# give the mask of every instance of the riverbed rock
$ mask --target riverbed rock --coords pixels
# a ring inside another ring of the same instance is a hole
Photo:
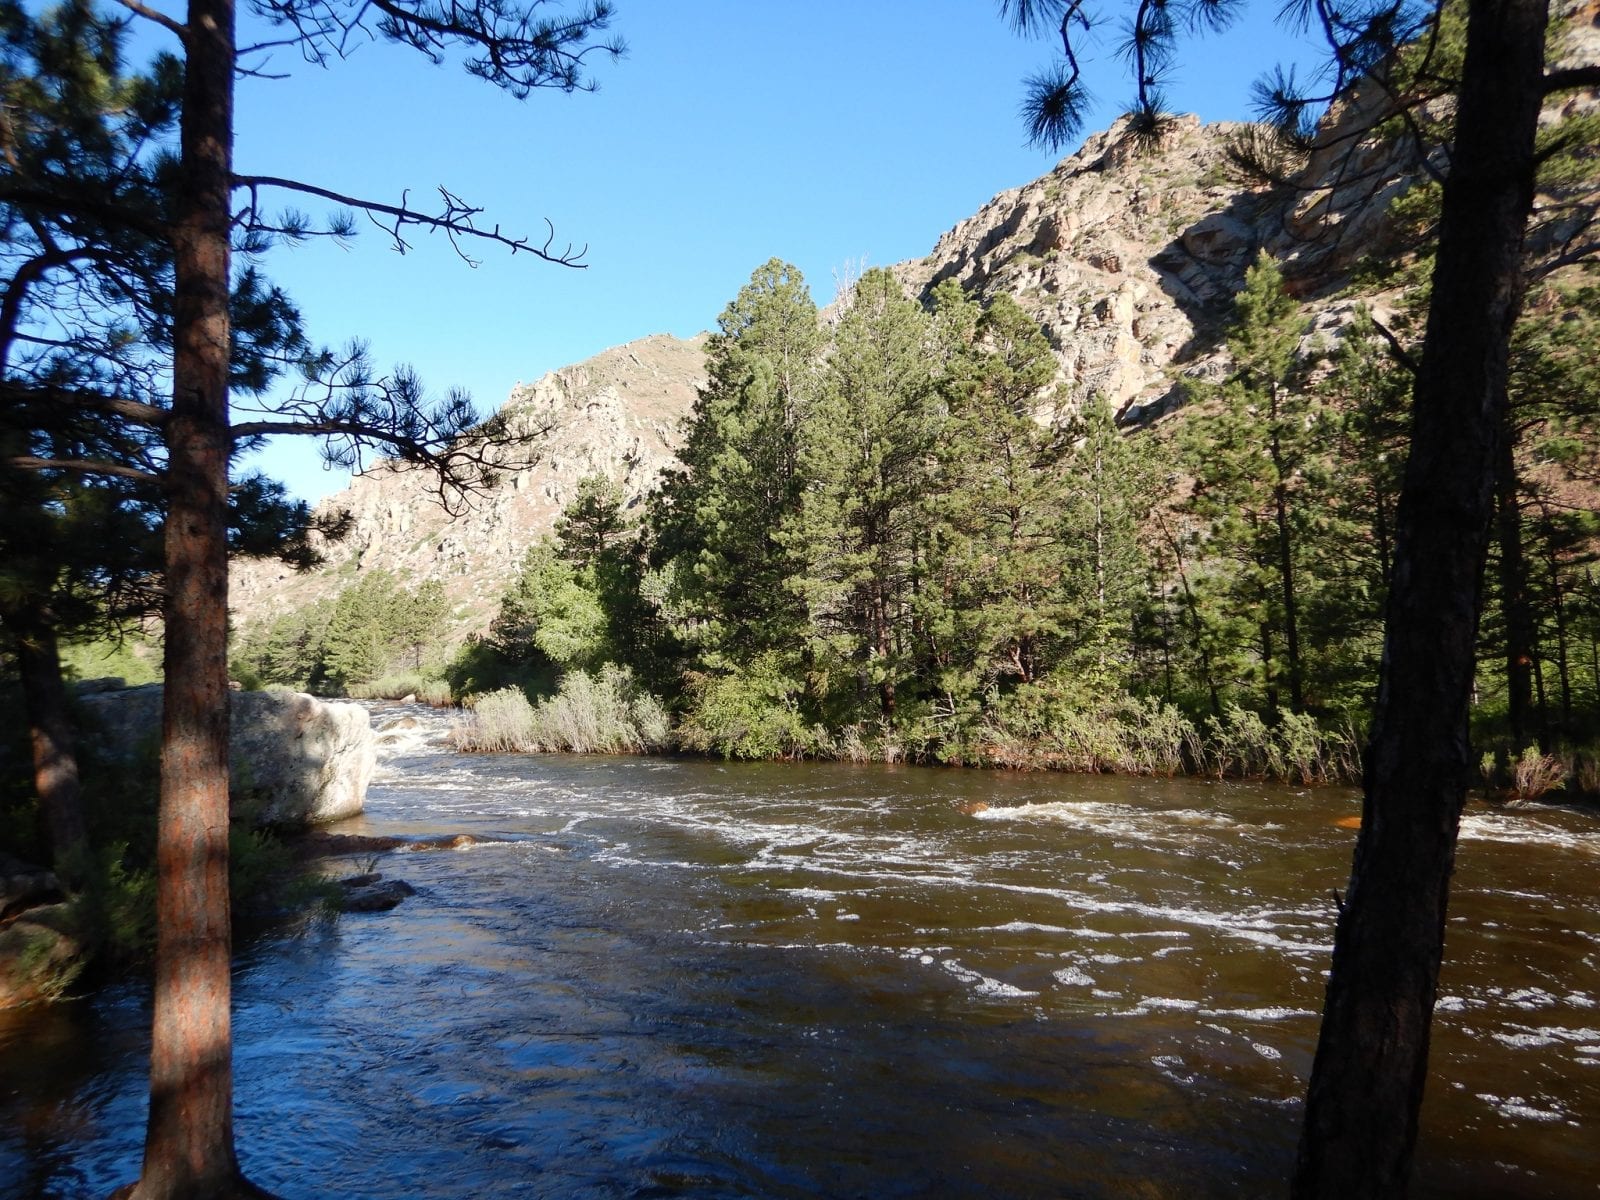
[[[61,886],[53,872],[41,867],[26,863],[8,854],[0,853],[0,920],[46,901],[61,898]]]
[[[376,762],[375,741],[368,712],[356,704],[322,701],[303,693],[276,690],[231,692],[230,787],[235,813],[246,813],[260,826],[307,826],[337,821],[360,814]],[[85,708],[92,714],[112,755],[132,762],[152,752],[159,738],[162,698],[160,684],[81,698]]]
[[[340,902],[340,909],[345,912],[379,912],[393,909],[409,896],[417,894],[415,887],[402,880],[384,880],[379,873],[365,873],[339,881],[345,890]]]
[[[310,831],[290,842],[299,858],[304,861],[349,855],[376,855],[393,851],[408,852],[446,850],[462,850],[488,843],[492,840],[472,834],[441,835],[421,838],[386,835],[367,835]]]

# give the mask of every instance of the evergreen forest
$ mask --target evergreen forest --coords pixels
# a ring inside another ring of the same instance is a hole
[[[1044,334],[1004,292],[981,304],[947,279],[921,304],[885,269],[863,273],[832,320],[822,318],[798,269],[775,259],[761,266],[723,312],[707,349],[708,379],[684,431],[678,465],[636,512],[607,478],[586,478],[549,537],[528,547],[491,629],[448,655],[427,636],[443,615],[436,585],[365,574],[329,602],[264,623],[237,646],[235,664],[251,683],[465,701],[475,709],[462,743],[485,749],[681,750],[734,758],[820,757],[1355,782],[1377,680],[1406,438],[1410,374],[1404,351],[1358,302],[1346,324],[1320,334],[1265,255],[1249,271],[1224,333],[1228,366],[1220,378],[1187,384],[1181,411],[1148,427],[1126,428],[1103,400],[1069,410],[1056,396],[1057,365]],[[1514,340],[1513,439],[1500,484],[1473,720],[1484,785],[1492,789],[1593,791],[1600,696],[1600,586],[1595,577],[1593,288],[1546,285]]]

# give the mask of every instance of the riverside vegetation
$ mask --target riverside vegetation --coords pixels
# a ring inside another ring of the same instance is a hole
[[[1405,440],[1407,377],[1390,342],[1411,327],[1404,309],[1382,330],[1361,307],[1333,334],[1317,337],[1272,260],[1261,257],[1236,300],[1224,376],[1192,387],[1184,414],[1148,430],[1125,431],[1103,401],[1069,412],[1054,396],[1055,363],[1041,329],[1004,293],[982,306],[946,280],[921,305],[885,270],[863,274],[832,323],[822,320],[797,269],[769,261],[723,312],[708,348],[708,381],[687,424],[678,462],[637,516],[605,478],[586,479],[549,537],[531,545],[490,629],[446,659],[427,639],[443,613],[437,586],[368,573],[332,600],[255,628],[235,649],[236,667],[248,681],[465,703],[473,710],[457,735],[464,749],[632,752],[673,748],[731,758],[825,757],[1078,770],[1261,776],[1302,783],[1357,780],[1364,724],[1374,699]],[[1593,344],[1592,289],[1548,285],[1530,308],[1516,346],[1517,442],[1494,553],[1523,568],[1492,570],[1476,716],[1486,785],[1525,794],[1594,790],[1594,751],[1583,742],[1600,709],[1600,591],[1593,574],[1595,522],[1586,482],[1593,464],[1594,365],[1573,348]],[[1514,699],[1526,674],[1532,703]],[[1527,648],[1506,651],[1513,628]]]

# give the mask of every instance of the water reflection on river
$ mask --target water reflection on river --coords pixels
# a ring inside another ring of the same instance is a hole
[[[479,833],[499,843],[386,861],[421,892],[392,914],[350,916],[248,948],[236,982],[239,1145],[247,1172],[286,1197],[1193,1197],[1279,1194],[1290,1166],[1331,934],[1332,888],[1343,888],[1353,833],[1334,824],[1356,810],[1351,794],[1242,785],[821,765],[739,765],[667,760],[449,757],[426,745],[421,730],[392,745],[357,831]],[[1580,813],[1473,809],[1464,826],[1417,1192],[1435,1197],[1600,1195],[1600,826]],[[134,987],[0,1024],[0,1197],[91,1197],[136,1174],[142,1130],[147,1008]]]

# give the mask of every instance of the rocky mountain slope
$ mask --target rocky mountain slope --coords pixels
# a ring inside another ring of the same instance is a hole
[[[704,336],[686,340],[658,334],[612,349],[513,390],[503,409],[514,427],[549,430],[536,444],[537,462],[513,472],[455,516],[440,505],[435,481],[426,472],[381,462],[354,479],[349,488],[323,502],[322,511],[348,511],[352,527],[343,539],[322,545],[326,565],[302,575],[276,562],[238,562],[231,573],[231,599],[236,625],[241,628],[336,594],[362,571],[387,569],[411,584],[438,578],[455,608],[458,630],[479,629],[491,620],[501,591],[514,575],[527,545],[549,529],[584,477],[600,473],[620,483],[628,504],[638,504],[674,456],[680,426],[704,377]]]
[[[1158,416],[1177,403],[1180,377],[1218,371],[1223,326],[1246,269],[1263,247],[1286,262],[1291,283],[1303,295],[1325,292],[1373,230],[1368,184],[1317,191],[1248,188],[1229,164],[1228,150],[1247,127],[1180,117],[1156,145],[1133,138],[1119,121],[1038,180],[1003,193],[940,238],[927,258],[894,268],[909,289],[921,292],[952,276],[979,297],[1008,291],[1041,323],[1061,362],[1052,406],[1068,412],[1096,393],[1107,396],[1129,424]],[[235,569],[233,602],[239,627],[334,593],[364,569],[399,571],[412,582],[438,577],[457,606],[457,631],[484,628],[525,547],[548,529],[582,476],[600,471],[619,481],[630,502],[637,503],[669,461],[703,375],[703,337],[686,342],[660,335],[621,346],[512,392],[507,409],[555,423],[537,465],[519,473],[470,512],[453,520],[439,508],[424,473],[379,465],[325,504],[354,514],[351,536],[326,548],[327,566],[303,577],[271,564],[243,564]],[[1362,178],[1392,177],[1394,164],[1378,162]],[[1328,325],[1340,322],[1336,307],[1321,317]]]

